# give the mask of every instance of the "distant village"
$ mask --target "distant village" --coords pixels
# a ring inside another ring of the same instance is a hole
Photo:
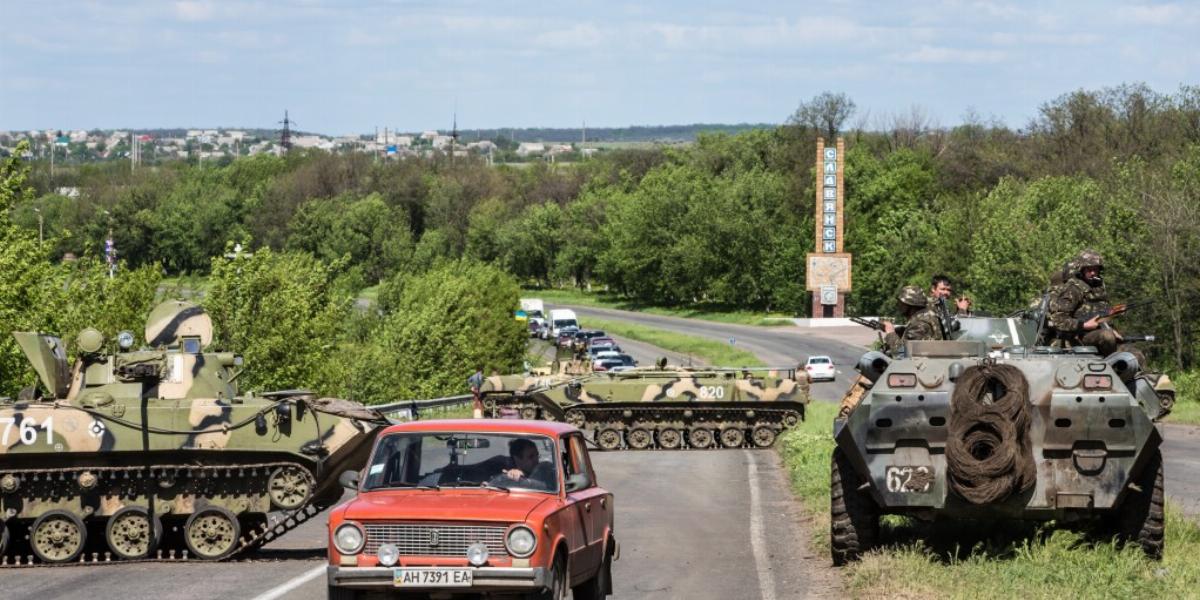
[[[222,129],[157,130],[152,131],[48,130],[0,131],[0,156],[11,155],[21,141],[28,140],[31,147],[24,158],[77,163],[129,158],[136,163],[153,163],[176,160],[201,161],[226,161],[234,158],[262,154],[283,155],[285,148],[279,131]],[[572,143],[514,142],[504,137],[466,141],[453,135],[433,130],[416,133],[396,133],[386,129],[373,135],[330,136],[302,133],[290,133],[287,144],[296,149],[316,149],[336,153],[368,153],[384,158],[428,157],[436,154],[460,156],[478,155],[489,161],[520,162],[539,160],[574,160],[595,154],[599,149]]]

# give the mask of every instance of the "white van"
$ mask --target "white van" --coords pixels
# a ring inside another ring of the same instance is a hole
[[[531,298],[521,298],[519,301],[521,310],[525,313],[530,323],[536,324],[537,330],[537,334],[544,337],[546,335],[547,323],[545,316],[544,304],[541,299]]]
[[[573,310],[567,309],[551,309],[549,312],[549,339],[553,339],[557,337],[563,328],[573,328],[577,331],[579,327],[577,317]]]

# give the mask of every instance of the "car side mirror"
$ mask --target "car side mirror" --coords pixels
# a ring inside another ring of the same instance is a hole
[[[358,471],[348,470],[342,473],[339,477],[339,483],[344,487],[353,490],[357,490],[359,485],[359,475]]]
[[[583,473],[569,475],[565,482],[565,490],[569,493],[590,487],[591,483],[587,475]]]

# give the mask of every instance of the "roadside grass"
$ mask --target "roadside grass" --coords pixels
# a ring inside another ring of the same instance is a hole
[[[758,367],[766,365],[750,352],[734,347],[722,342],[681,334],[629,323],[588,318],[586,323],[589,328],[601,329],[608,333],[647,343],[675,353],[691,355],[713,366],[744,367]]]
[[[846,597],[981,599],[985,598],[1060,599],[1069,598],[1198,597],[1200,589],[1200,526],[1168,505],[1165,558],[1161,563],[1147,560],[1137,548],[1118,549],[1109,539],[1097,538],[1085,531],[1030,523],[969,524],[955,523],[928,525],[907,518],[891,516],[883,518],[882,547],[866,555],[861,562],[842,569]],[[828,554],[830,455],[834,446],[830,425],[838,407],[828,403],[811,403],[805,423],[781,436],[779,448],[791,476],[792,486],[812,518],[815,547]]]
[[[1171,413],[1166,419],[1168,423],[1200,425],[1200,370],[1194,368],[1192,371],[1186,372],[1173,377],[1173,382],[1176,388],[1176,401]]]
[[[632,301],[609,292],[586,292],[569,289],[526,289],[522,291],[523,297],[538,297],[551,304],[557,303],[635,311],[652,314],[704,320],[734,324],[761,326],[784,326],[793,324],[784,314],[741,310],[732,307],[716,305],[699,305],[689,308],[652,306]]]

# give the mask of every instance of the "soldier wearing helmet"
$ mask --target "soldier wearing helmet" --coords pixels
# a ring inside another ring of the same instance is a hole
[[[919,287],[910,285],[902,288],[897,298],[901,313],[908,320],[902,334],[889,322],[883,323],[886,334],[884,340],[885,352],[893,357],[903,346],[904,341],[941,340],[946,338],[937,310],[931,306],[927,298]]]
[[[1103,280],[1103,257],[1095,250],[1084,250],[1064,268],[1064,281],[1056,290],[1052,289],[1048,312],[1048,325],[1054,331],[1054,345],[1071,346],[1095,346],[1101,354],[1107,355],[1116,351],[1122,339],[1118,332],[1101,323],[1097,314],[1108,309],[1109,304]]]

